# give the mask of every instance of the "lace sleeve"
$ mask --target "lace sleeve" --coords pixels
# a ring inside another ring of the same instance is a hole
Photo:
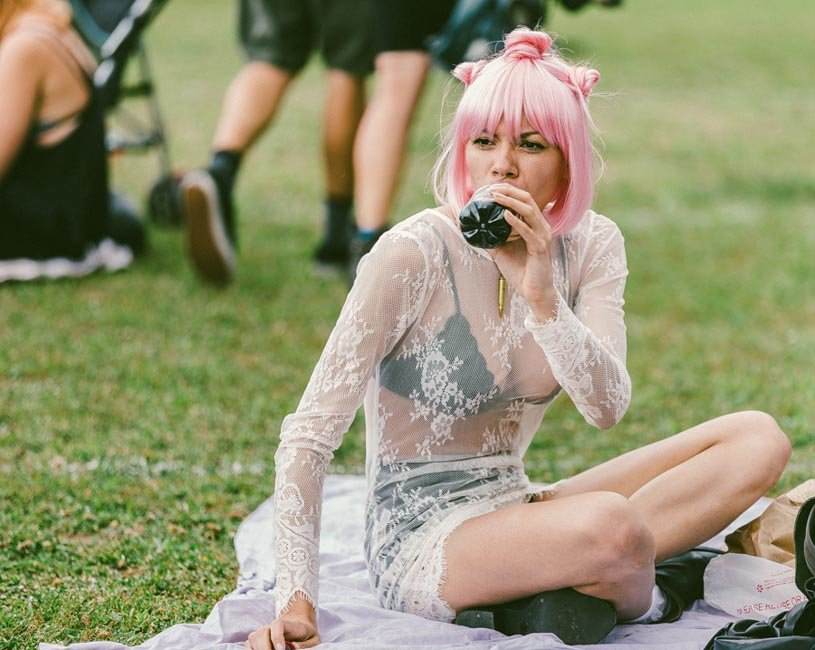
[[[295,413],[288,415],[282,423],[280,443],[275,455],[276,561],[277,572],[274,594],[278,615],[286,611],[296,596],[306,599],[316,608],[318,593],[320,516],[323,480],[328,466],[364,397],[366,386],[378,363],[391,350],[413,320],[426,291],[426,263],[421,250],[409,236],[391,232],[383,237],[360,265],[356,281],[348,296]]]
[[[554,376],[580,412],[589,423],[600,428],[609,428],[621,419],[628,407],[631,396],[631,382],[626,367],[626,333],[623,308],[623,296],[627,272],[623,237],[616,225],[603,217],[591,234],[587,244],[580,273],[575,310],[571,310],[565,300],[559,295],[555,316],[544,323],[539,323],[530,315],[526,320],[526,326],[545,352]]]

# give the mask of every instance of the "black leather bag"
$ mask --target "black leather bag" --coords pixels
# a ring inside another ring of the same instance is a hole
[[[750,650],[815,650],[815,498],[811,498],[803,504],[796,518],[794,534],[796,557],[795,582],[808,600],[766,621],[759,621],[747,619],[734,622],[718,631],[706,646],[704,650],[738,650],[746,648]]]

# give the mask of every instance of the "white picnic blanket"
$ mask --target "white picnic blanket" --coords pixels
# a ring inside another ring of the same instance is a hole
[[[485,650],[535,650],[568,647],[551,634],[538,634],[508,637],[492,630],[474,629],[428,620],[412,615],[386,610],[379,606],[369,586],[363,555],[365,480],[363,476],[331,475],[325,480],[320,557],[321,562],[318,622],[322,643],[319,648],[329,650],[403,650],[425,648],[444,650],[463,647]],[[274,528],[274,505],[270,497],[242,522],[234,540],[240,571],[237,588],[217,603],[203,624],[177,624],[131,650],[242,650],[249,633],[272,620],[275,608],[271,594],[275,573],[273,552]],[[735,618],[698,600],[679,621],[670,624],[620,625],[600,644],[586,647],[598,650],[700,650],[714,633]],[[40,644],[38,650],[129,650],[130,646],[106,641],[62,645]],[[725,533],[758,516],[771,502],[764,497],[707,544],[722,547]]]

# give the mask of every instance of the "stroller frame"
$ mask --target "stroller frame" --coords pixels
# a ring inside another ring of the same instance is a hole
[[[107,115],[114,115],[119,129],[106,131],[106,148],[109,154],[157,150],[159,163],[159,178],[148,193],[148,203],[151,215],[156,221],[175,222],[171,161],[166,130],[157,97],[149,60],[141,37],[145,29],[170,0],[135,0],[131,2],[111,0],[70,0],[74,26],[91,49],[99,62],[93,81]],[[124,106],[125,100],[132,98],[143,99],[146,103],[146,116],[137,115]],[[125,84],[123,75],[132,58],[136,66],[136,79]]]

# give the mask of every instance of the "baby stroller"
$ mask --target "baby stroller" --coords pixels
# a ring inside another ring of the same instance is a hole
[[[436,63],[447,72],[463,61],[473,61],[491,56],[502,43],[504,35],[520,24],[533,28],[546,25],[550,0],[458,0],[453,9],[447,22],[440,32],[430,37],[427,46]],[[606,7],[620,6],[623,0],[558,0],[567,11],[577,11],[590,4],[596,4]]]
[[[101,99],[109,122],[106,143],[109,154],[157,150],[160,169],[159,178],[149,192],[147,200],[150,215],[157,223],[177,225],[180,221],[176,192],[177,184],[172,173],[166,133],[156,95],[147,54],[141,39],[142,34],[169,0],[70,0],[75,27],[100,62],[94,77],[94,83]],[[124,105],[127,99],[140,98],[146,106],[142,116]],[[132,59],[136,67],[135,81],[124,83],[124,73]]]

